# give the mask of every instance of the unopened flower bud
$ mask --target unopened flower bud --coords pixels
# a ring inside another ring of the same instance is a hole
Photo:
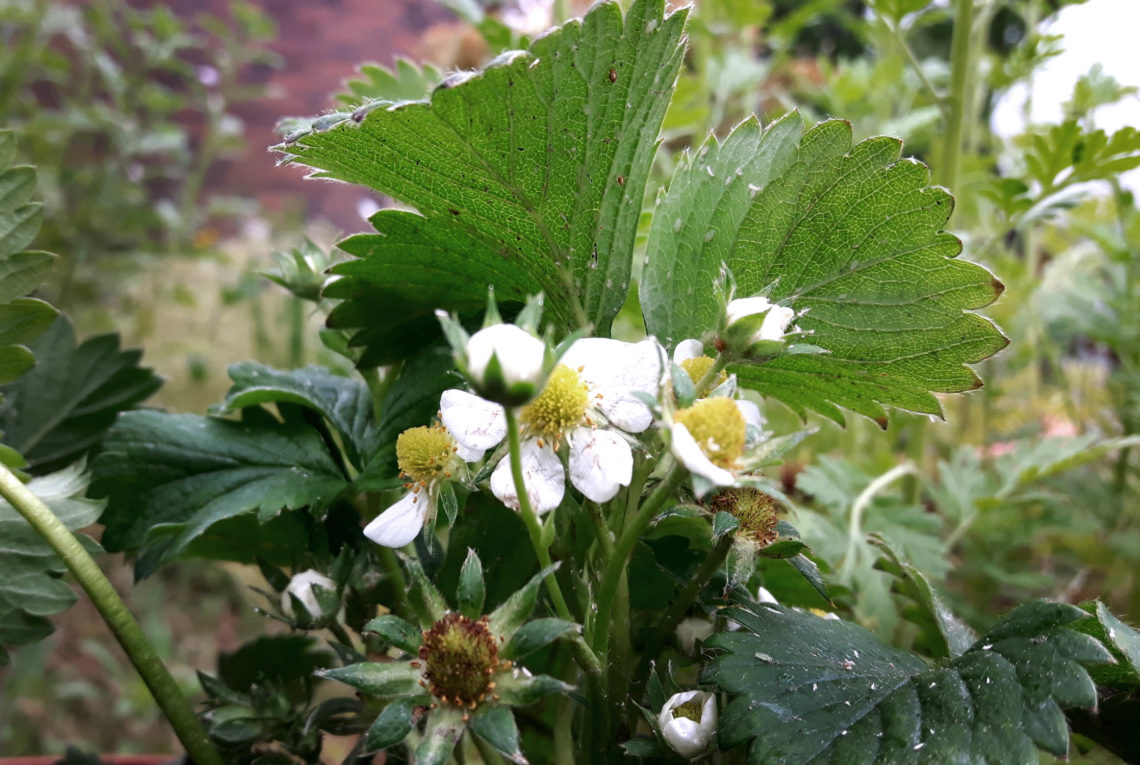
[[[758,296],[733,300],[727,305],[725,320],[726,329],[722,338],[728,347],[740,355],[747,355],[750,348],[760,343],[782,343],[789,325],[796,315],[792,308],[773,304],[765,297]]]
[[[313,621],[319,621],[335,612],[335,608],[330,610],[323,607],[314,586],[335,594],[336,590],[336,583],[331,579],[313,568],[294,575],[281,596],[281,607],[284,614],[291,619],[295,617],[292,596],[300,602],[311,617]]]
[[[665,742],[682,757],[693,759],[707,750],[716,733],[718,714],[715,696],[711,693],[702,691],[686,691],[672,696],[663,707],[658,717],[658,724]]]
[[[468,376],[477,393],[484,398],[508,406],[526,403],[541,390],[548,370],[546,366],[546,348],[543,342],[519,327],[509,324],[496,324],[476,332],[466,345],[466,363]]]

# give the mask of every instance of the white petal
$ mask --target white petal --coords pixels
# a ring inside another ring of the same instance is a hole
[[[757,594],[757,602],[761,603],[778,604],[778,601],[771,592],[762,586],[759,586]]]
[[[571,483],[588,498],[596,502],[606,502],[616,495],[620,486],[628,486],[632,477],[633,460],[631,447],[626,441],[614,432],[601,429],[577,428],[569,435],[569,470]]]
[[[476,449],[468,447],[456,441],[456,453],[460,458],[466,462],[476,462],[482,458],[486,450],[482,449]]]
[[[667,744],[683,757],[693,758],[705,751],[711,743],[716,731],[718,716],[715,697],[712,693],[697,691],[689,691],[676,694],[667,701],[658,717],[658,723]],[[692,700],[702,700],[701,717],[699,722],[683,717],[675,718],[672,713],[675,708]]]
[[[765,420],[757,404],[749,400],[741,399],[736,399],[736,405],[744,418],[747,425],[750,425],[760,430],[764,430]]]
[[[563,499],[565,487],[565,473],[561,462],[550,446],[539,447],[533,438],[522,443],[520,456],[524,483],[532,509],[540,515],[557,507]],[[505,456],[492,473],[490,487],[495,497],[514,510],[519,510],[518,496],[510,467],[509,456]]]
[[[399,548],[411,542],[423,527],[424,519],[430,503],[429,497],[426,491],[406,493],[404,497],[384,511],[364,528],[364,535],[377,544],[388,547]]]
[[[545,344],[519,327],[509,324],[496,324],[478,331],[469,339],[466,350],[468,370],[474,380],[481,383],[485,378],[486,369],[493,355],[497,357],[501,366],[504,380],[510,385],[524,381],[537,382],[541,376],[544,361]]]
[[[466,454],[461,454],[466,461],[474,461],[480,458],[485,450],[497,445],[507,436],[505,412],[501,406],[464,391],[453,389],[444,392],[441,397],[441,420],[459,446],[465,447]]]
[[[717,486],[731,486],[735,480],[731,472],[712,463],[700,448],[695,440],[683,424],[676,423],[671,427],[672,439],[671,450],[674,456],[689,470],[707,479]]]
[[[768,312],[763,321],[756,339],[761,340],[771,340],[775,341],[782,340],[788,325],[794,317],[795,313],[791,308],[780,306],[773,306]]]
[[[600,394],[602,398],[595,400],[595,406],[616,426],[630,433],[641,433],[652,424],[653,418],[649,408],[629,393],[636,390],[656,396],[666,372],[666,352],[655,339],[651,338],[633,344],[605,338],[586,338],[576,341],[562,358],[562,363],[579,371],[580,378],[590,387],[592,396]]]
[[[290,618],[294,616],[291,594],[299,600],[311,616],[318,617],[322,615],[322,609],[313,590],[313,585],[332,591],[336,590],[335,581],[313,569],[309,569],[294,575],[281,595],[281,601],[282,611]]]
[[[700,341],[693,339],[687,339],[679,342],[673,353],[673,363],[680,364],[684,361],[703,356],[703,345]]]
[[[768,311],[772,306],[771,302],[765,297],[758,296],[756,297],[742,298],[731,301],[727,306],[726,311],[726,319],[728,324],[732,324],[739,319]]]

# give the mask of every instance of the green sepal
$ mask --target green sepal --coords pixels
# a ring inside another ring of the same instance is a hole
[[[559,564],[555,564],[540,571],[489,615],[489,628],[493,635],[500,636],[506,641],[510,641],[514,634],[530,615],[533,610],[542,581],[556,570]]]
[[[578,625],[558,618],[549,617],[537,619],[527,622],[517,630],[500,652],[501,656],[505,659],[516,660],[524,657],[542,648],[567,633],[578,629]]]
[[[738,529],[739,525],[737,518],[730,513],[723,511],[718,511],[713,518],[712,531],[713,540],[717,541],[725,535]]]
[[[455,707],[445,705],[429,712],[427,726],[423,738],[415,751],[415,761],[417,765],[443,765],[447,763],[456,745],[466,728],[467,723],[463,719],[464,712]]]
[[[481,616],[485,597],[485,591],[482,562],[474,549],[468,548],[467,555],[460,572],[456,595],[459,609],[462,614],[471,619],[477,619]]]
[[[290,577],[279,568],[275,566],[260,556],[256,556],[255,560],[263,576],[271,587],[278,593],[284,592],[290,581]]]
[[[780,538],[771,544],[758,549],[758,554],[763,557],[777,559],[791,558],[807,550],[807,545],[798,539]]]
[[[427,576],[418,560],[411,558],[405,558],[405,564],[413,581],[410,596],[413,606],[421,616],[432,623],[442,618],[449,610],[445,600],[440,592]]]
[[[502,706],[484,706],[473,715],[469,723],[472,732],[480,737],[513,762],[525,764],[527,760],[522,754],[519,741],[519,732],[513,715],[509,708]]]
[[[403,741],[411,730],[413,713],[417,703],[414,699],[406,698],[393,701],[386,706],[364,735],[360,754],[370,754],[391,747]]]
[[[728,592],[747,583],[755,571],[758,545],[755,541],[742,535],[735,535],[726,557],[725,566],[727,579],[725,589]]]
[[[438,497],[438,507],[442,510],[444,515],[447,520],[448,528],[453,526],[458,516],[459,506],[452,482],[444,481],[440,486]]]
[[[248,695],[232,689],[220,680],[199,670],[197,676],[202,689],[212,701],[221,701],[231,704],[248,706],[253,703]]]
[[[1078,624],[1075,629],[1098,639],[1109,648],[1116,660],[1116,665],[1093,668],[1092,675],[1098,685],[1109,685],[1126,688],[1140,688],[1140,632],[1122,621],[1112,614],[1102,601],[1094,601],[1081,604],[1080,608],[1096,617]]]
[[[500,673],[495,677],[495,693],[500,696],[499,703],[508,706],[527,706],[550,694],[557,693],[565,695],[575,690],[573,686],[547,675],[538,675],[528,676],[518,668]]]
[[[318,671],[318,676],[338,681],[355,688],[370,696],[378,698],[392,698],[422,695],[423,691],[418,682],[420,678],[420,670],[403,661],[382,662],[367,662]]]
[[[694,383],[690,375],[684,368],[677,364],[671,364],[671,377],[674,393],[677,400],[677,406],[682,409],[692,406],[696,398],[696,392]]]
[[[422,631],[416,628],[401,618],[393,614],[386,614],[369,621],[364,627],[363,631],[377,634],[386,642],[403,650],[413,655],[417,654],[422,643]]]

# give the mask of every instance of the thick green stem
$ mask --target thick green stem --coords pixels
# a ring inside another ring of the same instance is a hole
[[[952,36],[951,65],[951,89],[947,100],[949,113],[944,138],[940,182],[953,192],[957,187],[960,168],[963,130],[972,100],[968,91],[970,70],[973,65],[973,54],[971,43],[974,20],[974,0],[957,0],[955,19]]]
[[[543,541],[542,528],[530,503],[523,476],[521,461],[521,448],[517,418],[512,407],[505,407],[508,433],[509,457],[511,470],[519,503],[519,513],[528,531],[532,546],[542,568],[549,568],[552,564],[549,549]],[[577,622],[571,613],[554,574],[545,577],[545,583],[558,616],[566,621]],[[598,659],[582,639],[577,636],[570,644],[576,660],[586,670],[596,675],[601,669]]]
[[[620,581],[632,554],[636,542],[668,500],[685,475],[685,470],[674,464],[668,471],[665,477],[637,511],[635,516],[626,525],[614,548],[614,553],[607,564],[599,590],[597,604],[598,617],[594,634],[591,640],[591,646],[602,661],[604,669],[609,671],[608,660],[611,625],[610,615],[620,588]]]
[[[45,504],[40,500],[5,467],[0,464],[0,493],[31,525],[63,560],[69,570],[90,598],[144,681],[195,765],[222,765],[222,759],[211,743],[196,714],[132,615],[102,571],[76,538]]]
[[[569,0],[554,0],[553,13],[553,24],[560,25],[566,22],[570,17],[570,4]]]

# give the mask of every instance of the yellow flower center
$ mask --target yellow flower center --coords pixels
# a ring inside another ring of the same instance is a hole
[[[743,452],[746,440],[746,422],[735,402],[730,398],[718,397],[697,401],[692,407],[676,412],[674,420],[684,425],[710,461],[721,467],[731,467]]]
[[[677,706],[672,711],[673,718],[686,718],[699,723],[702,719],[703,703],[698,699],[693,699]]]
[[[444,427],[438,425],[432,427],[422,426],[406,430],[399,435],[396,445],[397,463],[402,475],[415,483],[427,485],[442,474],[446,474],[456,447],[453,439]]]
[[[528,432],[557,444],[565,431],[582,423],[589,399],[588,387],[581,380],[577,372],[560,363],[553,369],[541,394],[521,410],[519,419]]]
[[[688,374],[694,384],[698,383],[715,363],[715,359],[706,355],[687,359],[679,364]],[[727,374],[723,369],[718,375],[714,383],[710,388],[714,388],[727,380]]]
[[[495,687],[491,676],[505,665],[498,659],[498,643],[487,627],[487,616],[474,620],[453,612],[446,615],[424,632],[419,657],[424,663],[424,678],[429,685],[430,693],[444,703],[473,708]]]
[[[722,511],[728,512],[736,518],[739,524],[738,533],[744,534],[762,546],[766,546],[774,542],[778,536],[777,529],[776,501],[768,495],[758,490],[749,488],[729,488],[716,495],[709,504],[713,512]]]

